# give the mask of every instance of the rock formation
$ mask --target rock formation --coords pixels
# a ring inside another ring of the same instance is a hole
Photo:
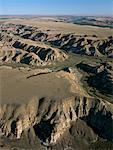
[[[103,62],[98,65],[94,65],[92,66],[88,64],[82,63],[78,64],[77,67],[90,74],[87,79],[88,84],[93,87],[100,91],[103,94],[108,94],[113,95],[113,69],[111,64],[107,62]]]
[[[37,149],[41,150],[45,149],[52,150],[90,150],[107,148],[111,150],[113,147],[113,103],[112,99],[113,93],[113,67],[112,63],[113,51],[113,37],[100,38],[95,35],[77,35],[72,33],[68,34],[53,34],[48,31],[42,31],[36,27],[19,24],[1,23],[0,28],[0,69],[9,69],[18,73],[24,73],[16,78],[15,77],[15,82],[19,81],[17,78],[21,79],[21,83],[25,84],[29,81],[30,88],[32,88],[32,78],[38,76],[40,80],[35,79],[34,81],[36,86],[34,86],[37,94],[37,85],[41,81],[42,85],[42,78],[38,75],[54,73],[54,76],[48,76],[44,78],[48,80],[46,85],[50,83],[51,79],[56,78],[66,81],[69,86],[68,91],[64,84],[57,84],[64,86],[59,89],[58,86],[55,91],[55,95],[52,97],[47,96],[39,98],[35,96],[25,103],[16,104],[18,103],[1,104],[0,109],[0,148],[7,149],[33,149],[33,150]],[[73,57],[70,59],[72,53],[81,54],[76,56],[89,55],[84,57],[85,63],[82,59],[76,60],[77,64],[76,66]],[[90,60],[91,64],[87,58],[98,58],[99,56],[105,60],[106,56],[106,61],[97,62],[93,63],[93,59]],[[61,98],[58,95],[61,88],[64,89],[64,93],[67,92],[65,96]],[[14,69],[13,64],[19,64],[27,66],[25,67],[21,67]],[[58,81],[56,80],[50,84],[52,84]],[[52,85],[53,90],[56,85]],[[49,69],[48,65],[52,66]],[[90,57],[91,56],[97,56],[95,57]],[[107,61],[107,59],[112,61]],[[10,79],[7,75],[9,81]],[[6,74],[8,74],[7,70]]]
[[[89,143],[95,142],[98,140],[98,136],[104,139],[108,140],[113,141],[113,133],[112,129],[113,119],[113,105],[94,98],[81,97],[75,96],[77,97],[71,97],[57,101],[55,101],[52,99],[43,98],[38,100],[36,98],[32,100],[27,104],[21,106],[7,105],[9,104],[4,105],[0,108],[1,124],[1,135],[13,139],[20,139],[25,131],[28,135],[28,133],[31,128],[33,128],[35,135],[36,136],[41,140],[43,144],[51,145],[55,145],[60,142],[61,139],[63,139],[66,132],[69,131],[72,136],[83,138]]]
[[[7,41],[7,38],[10,39],[5,35],[3,35],[1,42],[1,47],[0,51],[1,55],[0,60],[4,62],[14,62],[26,64],[31,65],[35,65],[35,66],[51,64],[52,62],[54,63],[56,61],[63,61],[69,57],[63,52],[56,48],[53,48],[42,43],[38,44],[34,43],[36,42],[27,41],[23,39],[24,40],[16,40],[15,38],[11,37],[10,37],[12,39],[10,43],[9,41],[8,42],[4,43],[4,37],[6,41]]]
[[[72,52],[78,54],[86,55],[91,56],[97,56],[97,57],[106,55],[107,56],[111,58],[113,57],[113,38],[112,36],[102,39],[98,38],[97,36],[91,35],[85,35],[81,36],[73,34],[51,34],[47,32],[40,31],[39,29],[35,27],[18,24],[17,25],[13,24],[2,24],[1,27],[1,33],[2,33],[6,32],[7,34],[9,33],[20,37],[26,39],[30,39],[34,41],[40,41],[45,42],[64,50],[64,51],[68,52]],[[3,39],[3,36],[0,37]],[[11,40],[10,38],[7,40]]]

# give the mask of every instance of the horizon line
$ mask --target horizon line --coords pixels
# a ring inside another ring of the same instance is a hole
[[[113,14],[108,14],[110,15],[106,14],[0,14],[0,16],[100,16],[109,17],[113,17]]]

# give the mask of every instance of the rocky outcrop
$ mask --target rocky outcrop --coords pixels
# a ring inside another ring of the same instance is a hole
[[[83,35],[83,36],[72,34],[50,34],[49,32],[45,32],[41,31],[37,28],[36,27],[28,26],[17,24],[18,25],[12,24],[0,24],[2,25],[0,27],[3,34],[4,32],[9,33],[10,31],[10,34],[17,35],[22,38],[26,39],[30,39],[34,41],[40,41],[45,42],[52,45],[64,50],[64,51],[68,52],[72,52],[78,54],[86,55],[91,56],[97,56],[97,57],[105,55],[111,58],[113,57],[113,36],[107,37],[103,39],[98,38],[96,35]]]
[[[113,73],[112,64],[105,62],[97,65],[93,64],[87,64],[82,62],[77,64],[77,68],[67,67],[63,66],[49,69],[35,69],[31,67],[19,67],[18,70],[24,73],[27,72],[23,79],[28,80],[31,78],[43,74],[54,72],[54,75],[61,79],[66,79],[70,86],[70,91],[69,95],[62,98],[59,97],[56,99],[58,92],[55,93],[56,95],[52,97],[34,98],[28,102],[23,104],[16,104],[12,103],[8,104],[1,104],[0,109],[0,136],[3,143],[11,143],[8,145],[12,145],[20,143],[20,149],[24,148],[27,149],[44,149],[44,147],[47,149],[58,149],[62,150],[71,149],[81,149],[79,150],[88,149],[93,149],[87,147],[94,144],[100,142],[104,143],[108,142],[113,143],[113,104],[108,102],[106,99],[89,92],[85,90],[85,82],[87,83],[87,87],[92,87],[96,90],[100,92],[104,95],[105,94],[112,96],[113,94]],[[79,36],[72,34],[57,34],[53,35],[48,32],[41,32],[38,28],[19,24],[18,25],[12,24],[1,24],[0,27],[1,28],[0,35],[0,61],[4,63],[13,63],[11,62],[21,63],[29,65],[40,66],[47,65],[66,60],[69,57],[66,53],[60,50],[61,48],[67,52],[72,52],[78,54],[93,56],[100,56],[107,55],[108,57],[112,57],[112,50],[113,38],[111,37],[104,39],[100,39],[96,36]],[[7,67],[12,71],[14,67]],[[4,147],[2,146],[5,145],[0,143],[0,147]],[[6,69],[6,66],[2,66],[0,67]],[[80,72],[84,73],[83,76]],[[62,70],[58,68],[63,68]],[[83,78],[85,81],[83,83]],[[24,146],[22,145],[24,142]],[[29,145],[27,148],[27,144]]]
[[[37,44],[33,43],[29,44],[29,41],[20,40],[16,41],[13,38],[13,42],[11,42],[11,45],[1,44],[2,45],[0,51],[1,55],[0,60],[4,62],[10,62],[15,61],[13,62],[21,63],[25,64],[38,66],[41,65],[45,65],[53,63],[56,61],[63,61],[69,57],[63,52],[62,52],[58,49],[47,46],[43,44]]]
[[[109,57],[112,57],[113,53],[113,39],[112,37],[104,39],[99,39],[96,37],[94,38],[90,36],[91,37],[79,37],[79,36],[77,37],[76,35],[72,35],[68,34],[69,35],[62,35],[59,37],[55,36],[58,38],[54,39],[49,39],[48,41],[52,44],[59,47],[64,50],[68,52],[72,52],[78,54],[93,56],[99,56],[97,57],[101,56],[106,55]]]
[[[77,65],[77,67],[84,71],[88,73],[90,75],[87,78],[87,82],[89,85],[90,86],[97,89],[98,90],[103,94],[108,94],[113,95],[113,69],[111,64],[107,62],[103,62],[98,65],[90,65],[85,63],[81,63]]]
[[[19,139],[21,138],[23,133],[29,131],[29,129],[33,128],[36,136],[44,143],[48,145],[54,145],[60,141],[68,130],[72,136],[81,137],[85,138],[89,142],[94,142],[96,141],[98,136],[105,139],[112,141],[113,141],[113,134],[112,130],[113,118],[113,111],[112,113],[113,108],[112,104],[107,103],[97,99],[82,97],[77,97],[79,96],[75,97],[71,97],[57,101],[54,100],[49,98],[43,98],[38,100],[35,98],[32,100],[27,104],[20,106],[12,105],[10,104],[4,105],[0,108],[1,124],[1,135],[4,136],[14,139],[14,138]]]

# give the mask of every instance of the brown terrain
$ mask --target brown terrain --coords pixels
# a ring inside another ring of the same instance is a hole
[[[43,18],[39,17],[23,18],[15,17],[12,19],[10,18],[5,21],[1,19],[0,24],[0,104],[0,149],[7,150],[43,150],[45,149],[52,150],[113,150],[113,36],[113,29],[98,27],[77,25],[70,23],[62,22],[55,18]]]

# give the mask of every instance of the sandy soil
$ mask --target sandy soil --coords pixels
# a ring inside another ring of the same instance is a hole
[[[33,97],[35,96],[40,97],[48,97],[46,96],[57,98],[61,98],[68,97],[70,94],[71,88],[70,82],[65,78],[59,78],[53,73],[45,74],[36,76],[32,78],[26,79],[26,75],[28,75],[24,72],[21,72],[17,69],[2,69],[4,68],[0,69],[0,97],[1,103],[18,102],[25,102],[29,100]],[[39,18],[23,19],[16,18],[14,19],[10,19],[3,21],[6,23],[23,24],[28,25],[35,26],[42,30],[53,34],[56,33],[73,33],[79,35],[86,35],[84,34],[91,35],[95,35],[95,34],[102,38],[109,36],[113,34],[113,29],[97,27],[87,26],[75,25],[70,23],[56,22],[49,20],[37,19]],[[41,46],[46,47],[51,47],[44,44],[42,46],[42,42],[38,42],[35,44]],[[35,42],[28,40],[23,40],[30,44],[34,44],[36,43]],[[49,30],[51,31],[46,31]]]
[[[9,23],[20,24],[31,25],[37,27],[42,30],[44,31],[51,30],[50,33],[74,33],[78,35],[85,35],[85,34],[89,35],[93,35],[97,34],[96,35],[103,38],[109,36],[113,35],[113,29],[106,28],[96,27],[84,25],[82,26],[80,25],[76,25],[71,23],[55,22],[51,20],[45,20],[41,19],[43,20],[37,18],[37,19],[32,18],[30,19],[17,19],[7,20],[4,22]]]
[[[0,81],[0,99],[1,103],[21,103],[29,101],[32,97],[53,97],[57,99],[67,97],[70,95],[70,83],[64,78],[59,78],[56,76],[54,72],[46,74],[39,75],[28,79],[26,77],[28,76],[28,72],[24,71],[25,72],[21,72],[17,69],[13,69],[3,68],[3,66],[1,70],[0,68],[0,76],[1,74]]]

